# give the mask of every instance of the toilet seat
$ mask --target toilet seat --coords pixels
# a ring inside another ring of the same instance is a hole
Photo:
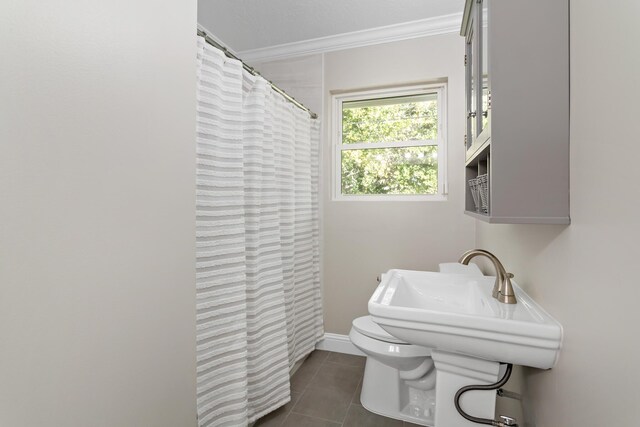
[[[376,323],[372,319],[370,316],[364,316],[353,320],[352,327],[358,332],[368,337],[381,341],[389,343],[409,345],[409,344],[391,335],[382,328]]]

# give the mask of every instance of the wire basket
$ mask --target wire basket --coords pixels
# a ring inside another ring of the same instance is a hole
[[[478,180],[475,178],[468,180],[468,183],[473,200],[475,208],[475,210],[479,212],[480,210],[481,205],[479,191]]]
[[[468,182],[475,207],[476,211],[487,214],[488,212],[489,201],[488,180],[488,174],[478,175],[477,178],[470,179]]]
[[[484,213],[488,213],[489,209],[489,195],[488,174],[482,174],[477,177],[478,182],[480,199],[481,203],[481,209]]]

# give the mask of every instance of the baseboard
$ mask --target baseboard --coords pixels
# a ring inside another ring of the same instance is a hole
[[[325,333],[323,339],[316,344],[316,349],[329,351],[333,352],[349,354],[361,356],[365,356],[365,354],[358,349],[351,341],[347,335],[329,333]]]

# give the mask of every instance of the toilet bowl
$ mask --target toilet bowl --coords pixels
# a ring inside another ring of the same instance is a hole
[[[353,344],[365,354],[367,358],[360,400],[362,405],[370,411],[388,417],[403,420],[416,424],[428,426],[434,426],[436,369],[430,356],[432,349],[406,343],[386,332],[367,315],[353,320],[349,337]]]

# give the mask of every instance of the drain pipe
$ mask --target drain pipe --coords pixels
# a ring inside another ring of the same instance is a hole
[[[496,420],[485,418],[475,417],[468,414],[462,409],[459,402],[462,395],[466,392],[474,390],[486,391],[500,389],[509,379],[511,375],[513,364],[507,364],[506,371],[502,378],[496,383],[485,385],[471,385],[463,387],[457,391],[454,400],[455,407],[459,414],[467,420],[474,423],[488,425],[496,427],[517,427],[516,420],[510,417],[504,416],[500,416],[501,420]]]

